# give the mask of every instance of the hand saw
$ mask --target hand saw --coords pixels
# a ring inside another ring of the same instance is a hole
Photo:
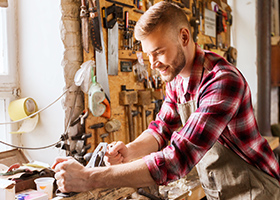
[[[89,34],[88,19],[89,15],[86,4],[86,0],[81,0],[81,7],[80,13],[81,23],[82,39],[82,45],[84,49],[88,54],[89,52]]]
[[[97,81],[102,87],[104,91],[109,102],[110,102],[110,93],[108,79],[107,67],[105,51],[104,47],[103,34],[101,23],[101,19],[99,16],[98,20],[99,20],[99,32],[101,40],[101,51],[96,50],[95,52],[96,64],[96,73]],[[96,0],[96,4],[98,15],[100,16],[100,11],[99,2],[100,1]]]
[[[100,19],[100,14],[98,11],[99,8],[97,6],[96,0],[89,0],[89,21],[91,33],[91,37],[92,43],[95,49],[95,50],[102,51],[101,39],[100,32],[100,23],[101,23],[99,19]]]
[[[118,44],[119,39],[118,32],[118,24],[117,19],[119,15],[121,19],[123,11],[122,7],[119,7],[114,4],[106,8],[104,7],[102,8],[103,16],[103,23],[105,28],[108,28],[108,75],[118,75],[118,50],[119,42]],[[108,16],[111,16],[111,18],[108,22]]]

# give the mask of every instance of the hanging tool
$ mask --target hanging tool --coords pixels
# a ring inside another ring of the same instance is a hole
[[[102,51],[101,39],[100,30],[100,15],[98,12],[97,1],[95,0],[89,0],[89,22],[90,26],[91,34],[92,43],[96,51]]]
[[[131,8],[135,8],[133,7],[135,6],[131,5],[117,1],[113,0],[106,0],[106,1],[116,4],[126,7]]]
[[[197,1],[195,0],[193,0],[192,7],[192,12],[193,14],[190,20],[190,24],[194,29],[193,34],[193,38],[194,42],[197,42],[198,33],[199,33],[198,27],[200,24],[200,19],[199,12],[200,12],[197,6]]]
[[[113,27],[117,21],[118,17],[119,19],[123,19],[123,8],[114,4],[110,6],[106,8],[107,7],[103,7],[102,9],[103,15],[103,22],[104,28],[113,28]],[[111,19],[109,20],[108,21],[108,16]]]
[[[94,136],[95,134],[94,141],[95,139],[94,143],[97,144],[98,142],[98,138],[100,134],[98,131],[98,129],[103,128],[104,127],[104,123],[101,122],[101,123],[91,125],[90,127],[89,125],[89,129],[94,129],[95,133]]]
[[[123,34],[124,38],[124,45],[123,45],[125,49],[125,50],[129,49],[129,40],[130,36],[129,29],[129,12],[127,11],[125,11],[125,15],[124,28],[124,36]]]
[[[118,44],[119,39],[118,32],[117,13],[117,9],[120,10],[120,6],[118,9],[117,7],[114,3],[113,5],[108,7],[108,8],[103,7],[102,9],[103,11],[103,23],[105,28],[108,28],[108,75],[118,75],[118,50],[119,42]],[[107,21],[109,15],[110,17],[111,15],[111,20],[109,21]]]
[[[147,115],[146,117],[147,106],[151,104],[152,100],[151,91],[149,90],[139,90],[138,93],[138,100],[137,105],[140,106],[141,106],[142,122],[142,131],[146,130],[147,126]]]
[[[88,21],[89,13],[87,9],[86,2],[86,0],[81,0],[81,8],[80,12],[81,24],[82,38],[82,42],[83,48],[88,54],[89,52],[89,28]]]
[[[166,198],[162,198],[152,194],[146,191],[142,188],[138,188],[137,191],[139,194],[149,198],[151,200],[166,200]]]
[[[88,92],[88,107],[91,112],[93,115],[93,116],[97,117],[102,116],[106,109],[106,106],[103,104],[101,103],[104,101],[105,97],[105,93],[104,93],[102,88],[100,84],[96,82],[95,77],[94,75],[94,77],[92,81],[92,83]]]
[[[99,32],[101,40],[101,51],[95,51],[96,65],[96,73],[97,81],[102,87],[106,95],[106,97],[109,103],[110,103],[110,93],[109,86],[107,69],[107,65],[105,51],[104,46],[103,33],[101,23],[102,25],[100,17],[98,18],[99,22]],[[99,0],[95,0],[96,4],[97,10],[98,15],[100,16],[100,11]]]
[[[134,137],[133,121],[132,114],[132,105],[138,103],[137,92],[133,90],[127,90],[125,85],[122,85],[122,90],[119,94],[119,104],[127,107],[127,113],[129,129],[129,141],[132,141]]]

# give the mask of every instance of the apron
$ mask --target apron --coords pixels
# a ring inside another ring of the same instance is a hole
[[[218,199],[227,200],[280,200],[280,187],[278,181],[264,172],[249,164],[236,154],[217,141],[212,147],[197,164],[196,167],[202,187],[208,200],[214,200]],[[184,126],[189,117],[196,109],[196,104],[197,96],[195,99],[182,104],[177,104],[182,123]]]

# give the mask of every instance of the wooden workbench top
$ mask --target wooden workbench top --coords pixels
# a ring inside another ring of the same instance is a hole
[[[60,197],[56,197],[52,199],[54,200],[88,200],[92,199],[105,200],[109,200],[122,199],[130,195],[136,191],[134,188],[130,188],[126,187],[124,188],[105,189],[96,189],[92,191],[84,192],[78,194],[74,196],[66,198]]]

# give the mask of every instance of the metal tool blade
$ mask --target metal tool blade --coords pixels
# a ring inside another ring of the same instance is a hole
[[[89,0],[89,6],[90,4],[89,13],[89,22],[91,34],[91,38],[93,46],[94,46],[95,50],[100,51],[102,51],[101,38],[100,32],[100,28],[103,28],[99,25],[101,24],[100,16],[99,7],[97,7],[97,2],[99,1],[93,0]]]
[[[103,33],[101,24],[101,20],[102,19],[98,18],[99,22],[99,33],[101,40],[101,51],[96,50],[95,52],[96,66],[96,73],[97,81],[102,87],[104,91],[109,102],[110,102],[110,93],[109,86],[107,69],[106,58],[104,47]],[[99,2],[100,1],[96,0],[97,10],[98,13],[100,11],[99,6]],[[100,17],[100,13],[99,14]]]
[[[108,75],[118,75],[118,40],[118,25],[117,21],[111,30],[109,27],[108,32]]]
[[[89,31],[88,16],[88,12],[86,6],[82,5],[81,8],[80,14],[81,22],[82,40],[82,45],[84,49],[88,54],[89,50]]]

